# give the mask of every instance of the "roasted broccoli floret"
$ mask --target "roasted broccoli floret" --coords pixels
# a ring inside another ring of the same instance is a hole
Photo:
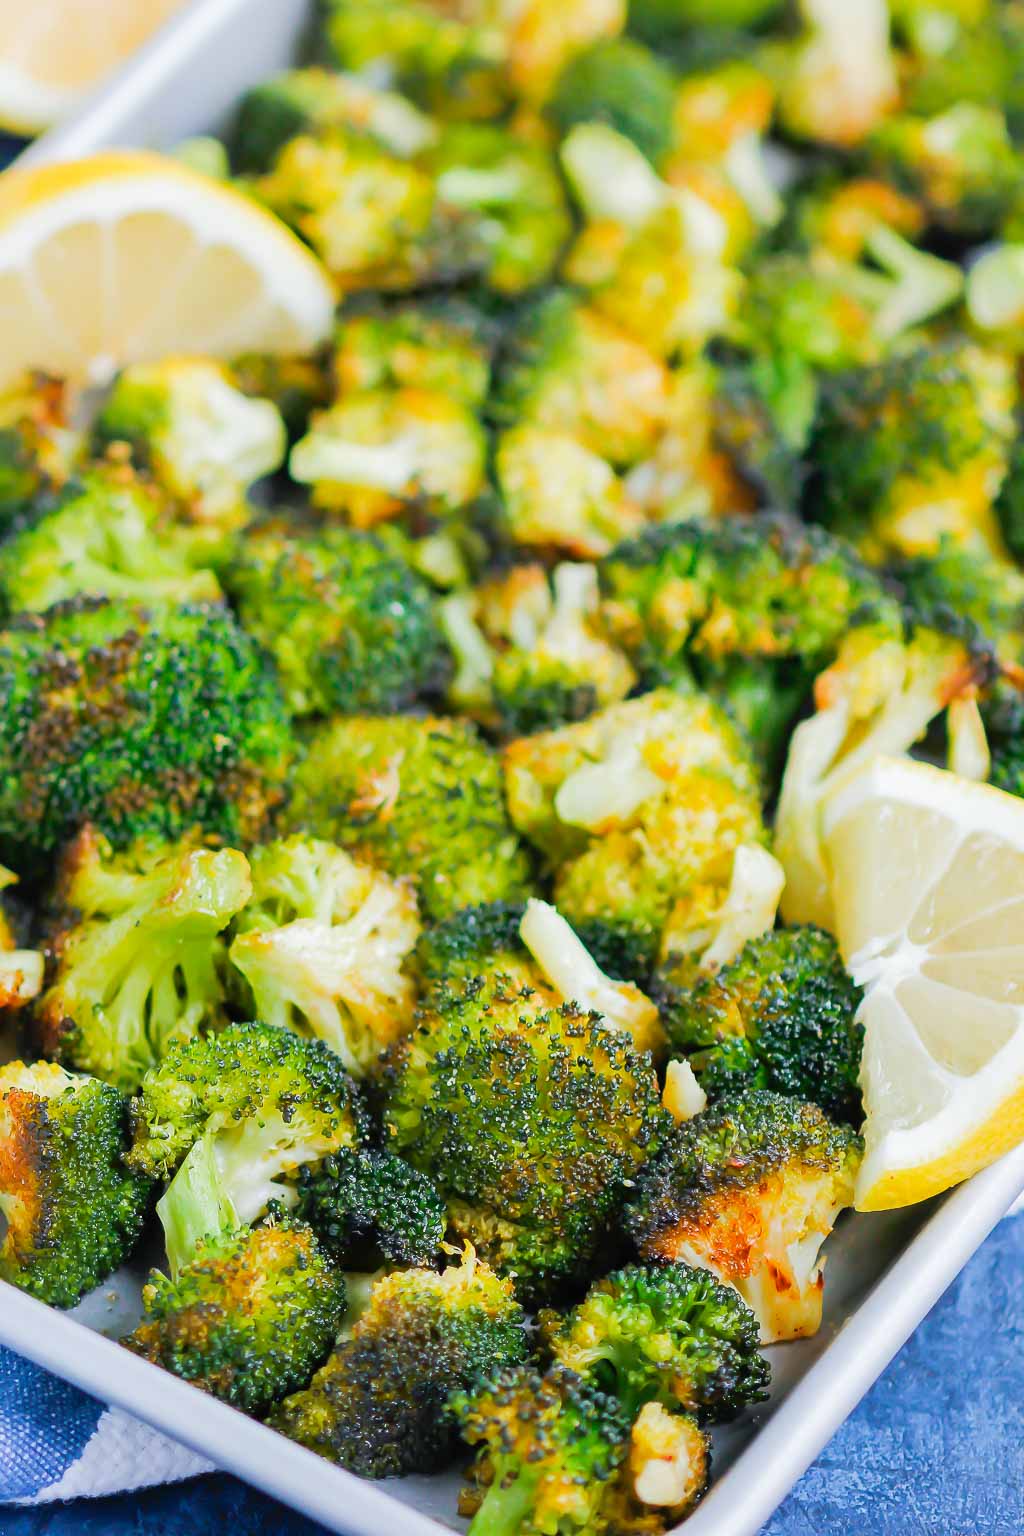
[[[378,1279],[359,1318],[307,1390],[290,1397],[276,1409],[269,1422],[281,1432],[327,1458],[362,1475],[375,1478],[439,1470],[452,1457],[457,1431],[448,1398],[484,1374],[517,1362],[526,1355],[525,1320],[508,1282],[499,1278],[468,1249],[461,1263],[437,1272],[430,1269],[408,1269]]]
[[[442,512],[464,506],[485,492],[485,434],[474,412],[458,400],[431,390],[401,388],[373,390],[346,396],[328,410],[313,417],[309,433],[294,446],[288,466],[293,479],[311,487],[314,505],[345,513],[354,526],[366,528],[395,515],[411,504],[422,510]]]
[[[558,129],[565,134],[577,123],[604,122],[632,141],[656,166],[663,162],[675,147],[674,117],[678,84],[671,70],[648,48],[631,38],[604,39],[576,55],[560,78],[547,109]]]
[[[351,305],[343,311],[336,331],[333,368],[338,389],[342,396],[368,390],[408,388],[443,394],[472,408],[481,407],[489,390],[492,355],[498,342],[498,328],[481,308],[458,296],[425,297],[386,305],[377,300],[359,306]]]
[[[448,719],[359,716],[326,724],[311,735],[303,762],[295,772],[290,825],[333,840],[396,876],[407,875],[414,881],[424,915],[435,920],[463,906],[497,900],[521,900],[529,893],[530,863],[508,818],[503,798],[500,762],[468,723]]]
[[[811,450],[817,474],[807,502],[821,519],[853,540],[869,557],[933,553],[944,536],[959,544],[981,544],[998,553],[1001,541],[993,508],[1007,470],[1016,392],[1010,362],[999,354],[969,345],[951,344],[897,356],[876,366],[832,377],[823,388],[822,409]]]
[[[991,556],[983,549],[961,547],[943,540],[935,554],[892,563],[889,570],[899,584],[915,621],[949,635],[960,634],[974,648],[989,649],[1005,664],[1012,667],[1024,660],[1024,576],[1015,565]]]
[[[846,0],[798,0],[802,29],[796,39],[784,41],[770,57],[780,83],[779,114],[783,128],[796,138],[843,149],[859,145],[898,103],[898,83],[895,54],[891,44],[888,0],[861,0],[852,10]]]
[[[430,1265],[439,1256],[447,1225],[446,1206],[431,1181],[405,1161],[388,1151],[373,1148],[332,1153],[315,1171],[304,1170],[300,1186],[299,1214],[312,1226],[329,1252],[348,1268],[367,1268],[366,1253],[395,1265]]]
[[[625,466],[643,457],[653,447],[664,420],[670,380],[663,363],[614,325],[563,290],[553,290],[528,308],[508,341],[490,407],[500,425],[535,427],[576,437],[584,447],[615,464]]]
[[[818,1104],[834,1119],[859,1124],[862,1116],[858,1077],[864,1030],[855,1017],[862,993],[845,970],[834,939],[819,928],[808,926],[771,931],[746,943],[736,958],[713,974],[700,976],[665,1009],[665,1025],[672,1050],[686,1053],[708,1098],[740,1095],[752,1087],[767,1088]]]
[[[771,1371],[758,1351],[758,1324],[753,1314],[736,1293],[704,1269],[694,1269],[683,1263],[663,1266],[630,1265],[593,1284],[585,1298],[565,1316],[550,1312],[542,1317],[546,1348],[555,1360],[618,1399],[633,1419],[644,1404],[655,1400],[668,1409],[686,1409],[709,1421],[729,1420],[748,1404],[765,1399]]]
[[[599,707],[622,700],[638,679],[628,659],[601,632],[596,571],[592,565],[561,563],[550,575],[540,563],[512,566],[507,572],[484,580],[473,592],[450,596],[441,606],[440,621],[458,665],[449,693],[451,702],[503,736],[513,736],[583,718]]]
[[[1006,113],[1012,136],[1019,139],[1024,107],[1024,80],[1021,67],[1024,56],[1024,18],[1018,4],[998,5],[985,0],[940,4],[933,0],[898,0],[891,9],[905,47],[900,60],[904,74],[903,105],[908,112],[931,118],[964,101],[1002,108]]]
[[[469,1486],[460,1500],[460,1512],[472,1516],[471,1536],[538,1536],[555,1531],[565,1536],[578,1532],[591,1536],[657,1536],[686,1515],[705,1489],[709,1468],[708,1440],[690,1416],[670,1416],[657,1404],[649,1403],[631,1429],[629,1416],[617,1399],[558,1364],[542,1376],[529,1366],[502,1371],[453,1399],[463,1438],[479,1450]]]
[[[992,105],[962,100],[935,116],[898,115],[877,127],[871,136],[868,150],[876,172],[889,176],[897,187],[922,201],[935,225],[974,238],[994,235],[1019,202],[1024,186],[1024,160],[1010,138],[1004,113]]]
[[[676,1128],[647,1168],[640,1172],[626,1222],[642,1258],[647,1262],[687,1263],[706,1269],[739,1292],[757,1317],[763,1343],[813,1335],[821,1324],[824,1266],[818,1254],[840,1211],[852,1203],[854,1179],[862,1151],[861,1141],[849,1127],[832,1124],[817,1106],[758,1089],[739,1099],[724,1100]]]
[[[558,1006],[548,992],[518,986],[500,973],[441,990],[414,1034],[394,1049],[384,1116],[391,1145],[435,1181],[447,1200],[450,1227],[503,1273],[512,1273],[523,1296],[545,1295],[586,1272],[628,1182],[656,1144],[663,1124],[653,1066],[619,1033],[571,1004]]]
[[[155,479],[197,521],[233,525],[246,520],[246,492],[254,482],[281,467],[286,452],[286,430],[279,411],[270,400],[250,398],[239,389],[226,366],[203,358],[169,358],[157,363],[131,365],[118,378],[96,422],[95,435],[100,444],[127,442],[138,465],[151,471]]]
[[[0,532],[4,532],[40,498],[58,490],[73,472],[82,454],[82,434],[72,428],[69,419],[68,391],[62,380],[40,373],[32,373],[0,396]]]
[[[146,608],[117,601],[80,599],[12,621],[0,636],[0,855],[18,871],[39,863],[88,821],[120,848],[144,836],[176,837],[194,826],[230,842],[246,842],[259,835],[283,797],[283,786],[295,749],[281,695],[266,658],[225,609],[217,607]]]
[[[114,855],[108,843],[88,829],[69,847],[57,893],[62,913],[47,942],[55,961],[51,983],[38,1002],[36,1020],[44,1051],[128,1091],[135,1089],[145,1073],[163,1058],[173,1042],[187,1041],[202,1027],[223,1017],[225,942],[221,934],[252,892],[249,865],[237,850],[214,850],[193,845],[141,844],[126,854]]]
[[[292,533],[282,525],[270,525],[249,534],[224,578],[242,625],[274,658],[288,705],[294,714],[402,710],[424,694],[441,692],[450,666],[448,650],[435,616],[432,592],[420,576],[370,534],[335,527]]]
[[[0,1247],[0,1278],[55,1306],[70,1307],[105,1278],[128,1256],[140,1235],[149,1200],[149,1180],[125,1169],[122,1158],[126,1142],[126,1102],[116,1089],[87,1076],[74,1075],[47,1061],[30,1065],[16,1061],[0,1068],[0,1214],[6,1227]]]
[[[54,503],[45,503],[0,545],[0,604],[8,614],[24,611],[40,612],[55,604],[81,594],[144,602],[206,602],[220,599],[220,585],[210,565],[219,558],[219,540],[210,541],[206,530],[190,529],[175,521],[155,493],[128,470],[111,466],[67,487]]]
[[[760,798],[751,765],[741,739],[724,715],[707,699],[661,689],[603,710],[585,722],[512,742],[505,750],[506,785],[512,821],[555,869],[554,900],[560,912],[587,938],[588,924],[597,919],[623,932],[650,965],[663,945],[678,944],[693,927],[701,928],[724,898],[737,846],[762,841]]]
[[[508,533],[513,543],[544,551],[555,551],[579,559],[598,558],[644,523],[643,513],[630,499],[623,484],[607,461],[568,432],[537,425],[514,428],[500,435],[495,458],[495,471]]]
[[[172,1279],[155,1270],[143,1291],[144,1320],[121,1342],[134,1353],[249,1414],[260,1414],[276,1401],[305,1384],[332,1347],[345,1313],[346,1288],[343,1275],[329,1264],[310,1229],[283,1221],[214,1238]]]
[[[353,1074],[364,1076],[382,1050],[412,1025],[416,989],[405,968],[420,932],[415,896],[410,884],[356,863],[342,848],[301,833],[254,848],[251,855],[252,897],[235,922],[229,959],[248,985],[247,1012],[265,1023],[323,1040]]]

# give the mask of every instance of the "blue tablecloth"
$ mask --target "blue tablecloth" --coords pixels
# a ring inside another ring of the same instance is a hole
[[[762,1536],[1021,1536],[1024,1531],[1024,1215],[999,1228],[771,1521]],[[225,1536],[321,1536],[321,1529],[226,1476],[216,1476],[142,1495],[21,1512],[8,1509],[0,1513],[1,1536]]]

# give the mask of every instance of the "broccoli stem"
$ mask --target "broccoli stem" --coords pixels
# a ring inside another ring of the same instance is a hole
[[[497,1475],[471,1525],[471,1536],[517,1536],[533,1511],[535,1494],[535,1478],[520,1472],[509,1485],[503,1486],[501,1478]]]
[[[207,1134],[196,1142],[156,1208],[165,1236],[165,1245],[172,1278],[176,1280],[182,1268],[192,1261],[200,1244],[237,1230],[239,1221],[234,1205],[223,1186],[213,1137]]]

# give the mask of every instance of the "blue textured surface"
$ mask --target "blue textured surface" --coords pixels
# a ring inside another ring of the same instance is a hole
[[[998,1229],[768,1525],[762,1536],[1020,1536],[1024,1529],[1024,1215]],[[138,1496],[21,1512],[8,1509],[0,1514],[2,1536],[224,1536],[321,1536],[320,1528],[223,1475]]]

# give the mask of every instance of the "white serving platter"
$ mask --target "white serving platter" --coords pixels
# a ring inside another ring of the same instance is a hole
[[[1024,1146],[947,1197],[907,1211],[871,1216],[846,1216],[829,1242],[824,1325],[816,1338],[770,1350],[774,1384],[770,1401],[714,1435],[715,1478],[709,1495],[680,1530],[688,1536],[754,1536],[1024,1188]],[[356,1478],[120,1348],[114,1340],[135,1323],[144,1264],[138,1260],[68,1314],[58,1313],[0,1281],[0,1341],[88,1392],[138,1416],[212,1461],[344,1536],[427,1536],[431,1532],[466,1529],[454,1512],[458,1474],[372,1484]],[[27,149],[17,163],[27,165],[73,158],[112,146],[167,148],[183,137],[220,128],[245,88],[295,60],[313,16],[313,0],[194,0],[70,121]]]

